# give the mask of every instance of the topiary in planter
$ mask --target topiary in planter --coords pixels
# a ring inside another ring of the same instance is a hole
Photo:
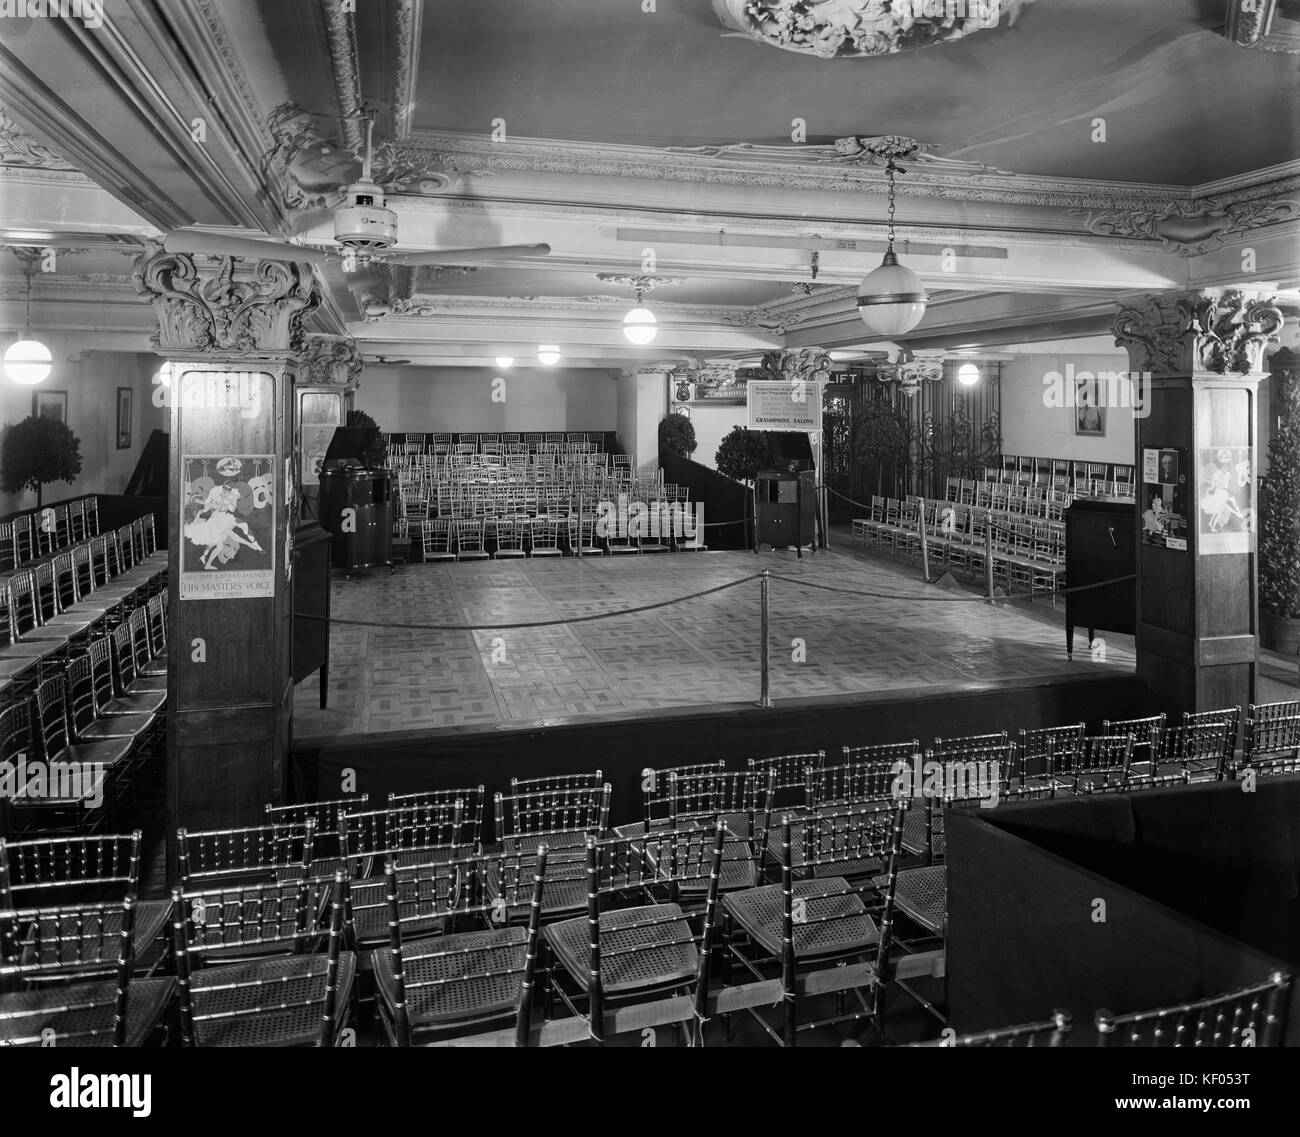
[[[43,485],[55,481],[73,482],[81,471],[82,461],[77,437],[65,423],[54,418],[31,416],[9,427],[3,440],[3,451],[0,455],[0,487],[8,494],[28,489],[37,493],[37,506],[41,505]]]
[[[681,414],[669,414],[658,423],[658,443],[660,454],[669,453],[688,458],[697,448],[695,428],[690,419]]]
[[[1269,446],[1269,470],[1259,516],[1259,572],[1260,604],[1267,614],[1286,620],[1300,620],[1300,376],[1275,369],[1273,410],[1281,419]],[[1281,650],[1297,650],[1289,644]]]
[[[747,484],[752,484],[758,472],[772,467],[772,460],[766,432],[749,430],[744,427],[737,425],[723,438],[715,454],[716,469],[722,474]]]

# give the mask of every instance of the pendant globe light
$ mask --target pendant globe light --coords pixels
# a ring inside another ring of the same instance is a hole
[[[638,346],[646,345],[652,342],[658,333],[657,320],[653,313],[642,304],[642,291],[637,291],[637,305],[626,314],[622,322],[623,333],[628,342]]]
[[[26,316],[24,332],[22,338],[9,346],[4,352],[3,363],[5,373],[12,382],[22,385],[36,385],[46,379],[51,371],[52,357],[48,347],[38,340],[32,338],[30,323],[32,280],[36,256],[25,257],[26,263],[24,274],[26,281]]]
[[[886,173],[888,181],[888,246],[881,265],[865,277],[860,285],[857,300],[859,314],[865,325],[874,332],[890,338],[904,334],[919,325],[926,311],[927,297],[923,283],[917,274],[899,263],[894,250],[895,173],[903,171],[895,164],[895,159],[914,152],[916,145],[912,140],[889,137],[875,151],[887,158]]]

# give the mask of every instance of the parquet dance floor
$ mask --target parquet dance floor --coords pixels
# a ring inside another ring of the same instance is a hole
[[[569,720],[574,717],[643,715],[660,708],[756,701],[759,693],[759,581],[635,615],[539,628],[469,632],[359,626],[340,621],[427,625],[493,625],[566,619],[657,603],[725,584],[767,568],[775,575],[899,599],[826,592],[778,580],[771,581],[771,692],[774,700],[882,692],[929,686],[953,689],[995,679],[1062,677],[1135,665],[1131,650],[1109,643],[1105,664],[1089,661],[1085,631],[1077,632],[1075,660],[1065,661],[1062,606],[1051,623],[1018,612],[1024,603],[994,608],[975,600],[932,600],[957,595],[918,583],[917,572],[832,549],[797,561],[793,553],[718,552],[628,557],[410,565],[350,581],[334,578],[329,709],[318,709],[318,679],[310,677],[297,689],[294,731],[297,738]],[[1038,598],[1032,606],[1051,611],[1050,601]]]

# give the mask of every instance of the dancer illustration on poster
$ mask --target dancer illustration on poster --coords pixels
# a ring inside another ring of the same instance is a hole
[[[183,460],[181,588],[182,598],[237,598],[272,595],[274,524],[273,480],[270,456],[186,456]]]
[[[1248,447],[1203,448],[1199,453],[1199,532],[1202,536],[1202,549],[1206,552],[1249,552],[1254,528],[1253,490],[1250,451]]]

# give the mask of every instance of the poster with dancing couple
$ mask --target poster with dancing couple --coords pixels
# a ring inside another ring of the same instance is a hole
[[[275,500],[273,456],[187,455],[182,457],[180,599],[187,600],[271,597],[274,593]]]
[[[1254,529],[1253,465],[1251,448],[1246,446],[1205,447],[1198,451],[1198,547],[1202,554],[1248,553],[1254,550]]]

